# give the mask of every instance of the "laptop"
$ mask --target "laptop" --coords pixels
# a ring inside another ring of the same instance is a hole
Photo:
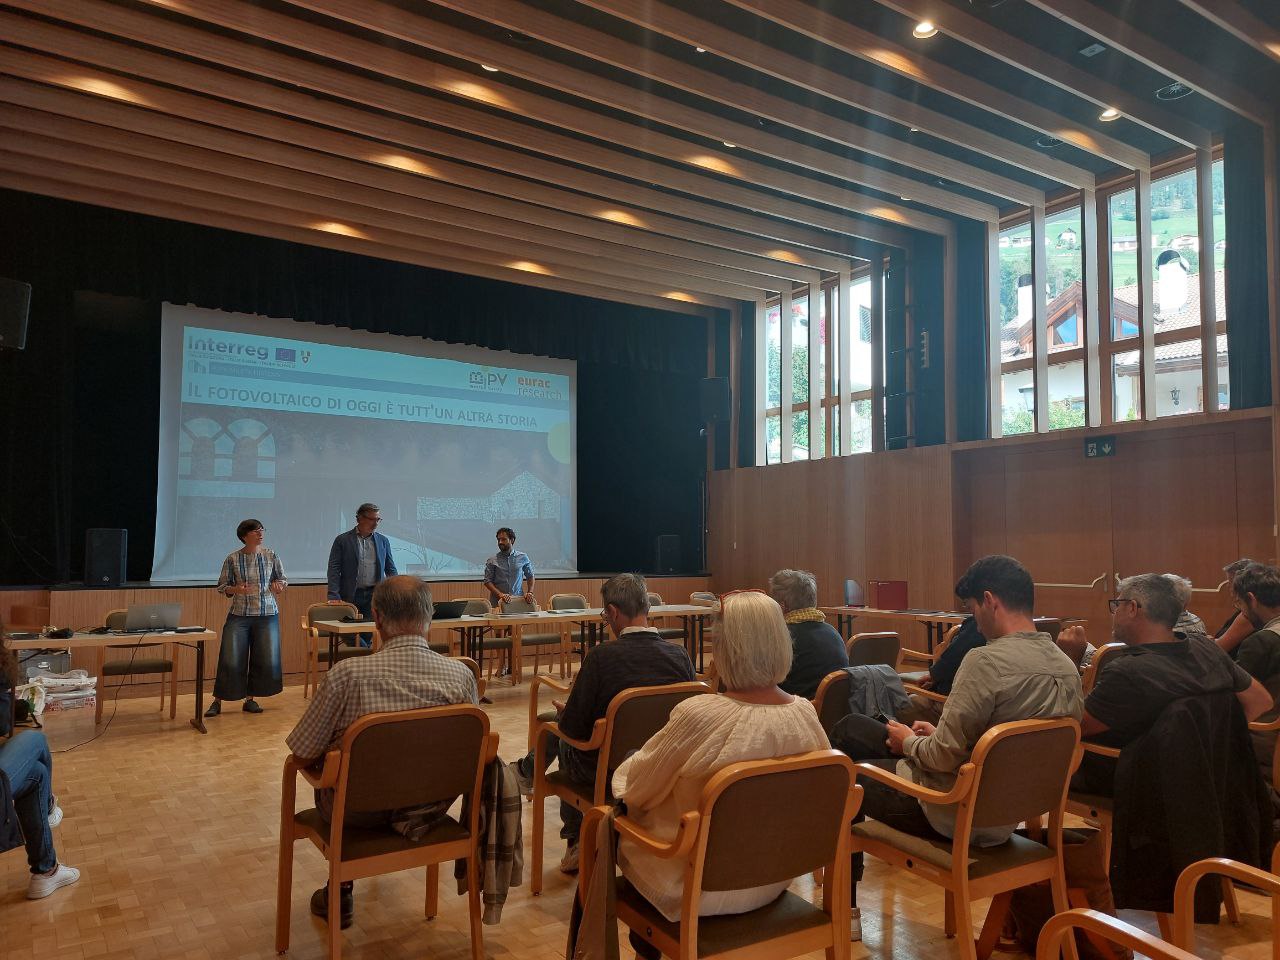
[[[130,606],[127,610],[124,626],[120,633],[137,633],[158,632],[176,629],[179,625],[182,611],[182,603],[162,603],[156,604]]]

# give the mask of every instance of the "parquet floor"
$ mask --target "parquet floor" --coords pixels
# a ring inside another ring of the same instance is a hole
[[[0,958],[136,960],[271,958],[273,954],[278,807],[285,736],[304,708],[300,685],[264,702],[267,712],[253,717],[233,708],[209,723],[210,734],[202,738],[187,725],[193,698],[180,696],[177,721],[158,711],[156,698],[121,699],[109,731],[94,742],[55,756],[55,789],[67,816],[54,833],[60,859],[83,870],[81,883],[38,902],[25,901],[27,866],[20,849],[0,857]],[[455,895],[450,880],[442,883],[440,917],[428,923],[422,915],[424,872],[419,870],[357,883],[355,924],[344,934],[344,957],[462,959],[469,955],[465,899]],[[861,892],[865,938],[852,957],[953,958],[957,951],[942,933],[942,898],[935,887],[895,874],[872,859]],[[548,814],[547,855],[551,868],[542,897],[531,897],[527,885],[512,891],[500,925],[484,928],[487,957],[550,960],[563,956],[571,882],[554,869],[562,849],[553,807]],[[291,957],[301,960],[324,957],[322,925],[308,914],[307,897],[324,879],[323,861],[310,845],[298,845],[294,879]],[[1202,928],[1201,955],[1258,958],[1269,956],[1269,909],[1264,899],[1241,892],[1241,906],[1246,915],[1241,927]],[[525,750],[526,686],[491,689],[493,724],[503,737],[502,757],[512,759]],[[83,738],[61,717],[48,719],[55,750]],[[1126,918],[1154,931],[1154,918],[1135,915]],[[797,881],[796,892],[813,895],[808,878]],[[526,804],[526,848],[532,817]],[[977,923],[985,911],[983,904],[974,910]]]

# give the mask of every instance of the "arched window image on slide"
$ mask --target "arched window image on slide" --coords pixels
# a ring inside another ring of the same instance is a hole
[[[576,366],[574,362],[167,304],[163,308],[160,435],[153,581],[211,581],[227,550],[235,547],[235,524],[249,516],[261,521],[293,580],[323,579],[333,537],[354,525],[354,510],[363,502],[377,503],[400,571],[435,577],[480,577],[498,526],[513,526],[539,574],[576,574]]]

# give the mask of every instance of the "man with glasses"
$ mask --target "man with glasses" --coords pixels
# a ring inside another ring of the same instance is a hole
[[[398,574],[388,538],[376,531],[382,519],[378,505],[371,503],[364,503],[356,510],[356,527],[337,536],[332,545],[328,562],[327,601],[332,604],[352,603],[367,621],[372,619],[371,601],[374,588],[380,581]],[[368,646],[372,635],[362,634],[361,645]]]
[[[596,720],[603,719],[614,696],[629,688],[690,682],[696,679],[690,656],[682,645],[664,640],[648,622],[649,605],[647,583],[640,574],[619,574],[603,584],[601,618],[617,640],[600,644],[588,651],[565,703],[554,701],[556,719],[565,735],[577,740],[589,740]],[[558,757],[561,771],[567,778],[591,788],[594,784],[597,760],[596,752],[582,752],[550,736],[545,753],[548,764]],[[562,836],[569,846],[559,868],[567,874],[578,870],[578,838],[583,815],[568,803],[561,801]],[[523,795],[532,796],[535,755],[532,751],[515,764]]]
[[[1085,702],[1081,727],[1083,736],[1106,746],[1124,747],[1150,730],[1167,706],[1179,699],[1233,691],[1250,721],[1273,705],[1266,688],[1235,663],[1213,642],[1200,633],[1186,634],[1174,629],[1183,610],[1176,584],[1161,574],[1141,574],[1120,581],[1117,597],[1109,601],[1113,638],[1127,646],[1109,656]],[[1113,796],[1115,762],[1088,753],[1073,781],[1073,787],[1085,793]]]

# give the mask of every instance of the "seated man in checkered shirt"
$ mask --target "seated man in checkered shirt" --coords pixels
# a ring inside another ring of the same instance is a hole
[[[475,676],[466,665],[430,650],[427,639],[433,608],[429,586],[416,577],[400,575],[379,582],[372,595],[373,617],[383,641],[380,651],[370,656],[340,661],[330,669],[301,719],[285,741],[301,765],[310,765],[322,759],[325,753],[339,742],[345,730],[360,717],[369,714],[465,703],[479,703]],[[390,827],[394,816],[397,830],[412,828],[414,819],[438,815],[446,803],[419,810],[346,814],[345,823],[366,828]],[[351,925],[354,912],[353,883],[342,883],[340,911],[342,929]],[[328,915],[328,886],[317,889],[311,900],[311,912],[325,919]],[[333,790],[317,790],[316,806],[328,819],[333,805]]]

